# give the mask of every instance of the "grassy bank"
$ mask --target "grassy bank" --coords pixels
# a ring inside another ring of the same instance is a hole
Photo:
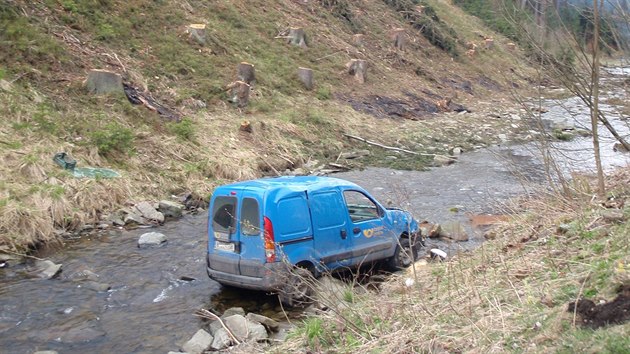
[[[335,162],[340,153],[369,148],[374,156],[365,162],[419,170],[431,163],[431,158],[406,156],[388,160],[384,151],[344,138],[344,132],[422,153],[446,153],[455,146],[469,147],[489,145],[509,122],[481,110],[478,116],[436,114],[438,101],[450,98],[475,110],[480,101],[494,107],[506,107],[507,88],[526,88],[531,72],[520,51],[510,52],[504,47],[507,40],[485,28],[481,23],[448,3],[426,0],[427,15],[409,15],[399,9],[411,9],[418,1],[227,1],[208,2],[204,1],[29,1],[15,0],[0,3],[0,157],[0,248],[20,252],[43,243],[64,240],[58,235],[76,230],[84,223],[97,223],[125,203],[166,198],[188,190],[207,197],[216,184],[298,169],[308,162]],[[172,122],[143,107],[131,105],[123,95],[91,96],[82,85],[89,69],[105,69],[121,74],[125,80],[183,117],[181,122]],[[228,102],[225,86],[236,79],[236,65],[243,60],[255,65],[256,77],[249,106],[237,109]],[[61,150],[71,155],[81,167],[107,167],[120,172],[121,179],[77,179],[54,164],[51,157]],[[346,73],[345,64],[356,57],[369,62],[368,80],[362,86]],[[479,52],[475,59],[463,55],[468,41],[481,41],[479,33],[495,37],[496,48]],[[283,38],[290,27],[304,27],[308,37],[308,49],[292,47]],[[294,73],[302,65],[315,71],[315,89],[305,90]],[[205,46],[190,39],[186,27],[197,23],[206,24],[208,33]],[[405,29],[405,49],[395,49],[389,34],[393,28]],[[393,114],[380,108],[383,97],[393,102]],[[365,34],[363,45],[352,43],[355,32]],[[252,133],[238,130],[243,121],[251,122]],[[354,168],[362,166],[364,162],[343,162]],[[489,122],[494,129],[473,129]]]
[[[415,267],[386,281],[378,290],[369,290],[362,287],[349,288],[328,304],[331,310],[309,317],[302,322],[287,342],[275,351],[334,352],[513,352],[547,353],[552,352],[625,353],[630,347],[630,323],[612,325],[594,329],[583,326],[581,315],[568,311],[568,303],[584,298],[592,300],[596,304],[614,299],[619,285],[630,285],[630,225],[627,220],[630,215],[630,169],[624,169],[611,174],[607,180],[610,191],[607,199],[595,198],[588,184],[581,178],[571,196],[551,195],[518,201],[510,221],[494,229],[495,239],[485,242],[481,248],[469,254],[458,254],[445,263],[421,262]],[[605,215],[612,210],[622,211],[626,221],[615,222]]]

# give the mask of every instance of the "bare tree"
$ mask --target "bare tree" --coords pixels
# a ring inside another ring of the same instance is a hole
[[[600,196],[605,195],[605,185],[601,160],[599,140],[598,129],[599,105],[599,69],[600,65],[599,58],[599,19],[598,0],[593,0],[594,29],[592,69],[591,79],[592,87],[591,127],[593,140],[594,154],[596,165],[598,181],[598,191]]]

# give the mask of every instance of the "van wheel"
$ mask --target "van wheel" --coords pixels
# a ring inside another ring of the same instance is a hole
[[[393,271],[399,270],[410,266],[414,260],[417,260],[417,246],[411,247],[410,244],[410,240],[407,238],[400,238],[394,254],[388,261],[388,267]]]
[[[278,291],[279,298],[282,303],[290,307],[300,306],[308,303],[311,301],[313,293],[314,275],[307,269],[299,267],[294,267],[287,278],[287,281],[283,288]]]

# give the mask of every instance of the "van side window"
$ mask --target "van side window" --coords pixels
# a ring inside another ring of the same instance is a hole
[[[378,218],[381,216],[381,212],[376,204],[361,192],[348,190],[350,191],[344,191],[344,196],[347,208],[349,212],[351,220],[354,222],[364,221]]]
[[[236,205],[236,197],[226,197],[220,196],[215,199],[213,210],[212,212],[213,228],[216,231],[230,233],[230,228],[234,226],[234,221],[236,217],[235,213],[234,213]]]
[[[242,234],[249,236],[260,235],[261,232],[260,223],[259,205],[256,199],[250,198],[244,198],[242,202],[241,213],[241,230]]]

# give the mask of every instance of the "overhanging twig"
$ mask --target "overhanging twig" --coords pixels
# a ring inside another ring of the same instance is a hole
[[[202,318],[218,320],[219,322],[226,331],[230,337],[233,342],[237,345],[241,344],[240,343],[229,328],[227,327],[220,317],[209,311],[205,309],[200,309],[195,312],[195,315]]]

